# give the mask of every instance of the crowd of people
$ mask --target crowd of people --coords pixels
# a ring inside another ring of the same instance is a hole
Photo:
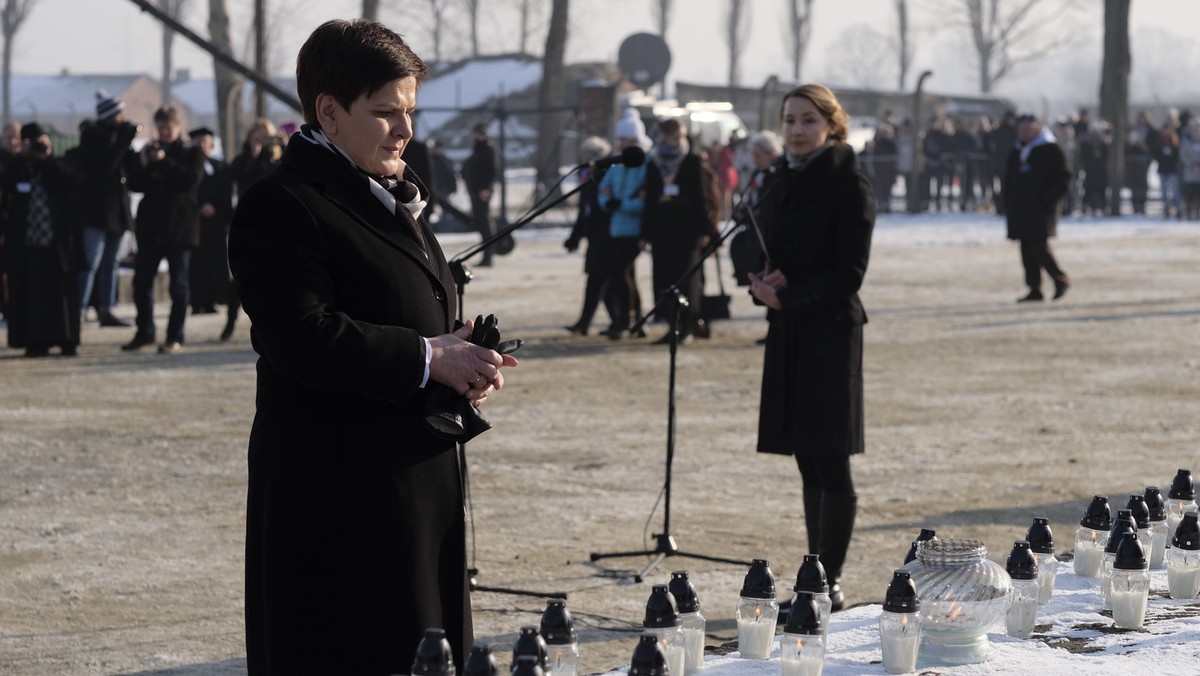
[[[975,118],[934,116],[929,121],[920,144],[923,168],[915,189],[920,191],[916,202],[919,210],[1005,213],[1005,169],[1008,156],[1017,141],[1017,115],[1009,111],[998,120],[986,115]],[[1129,190],[1131,210],[1136,214],[1146,214],[1151,172],[1158,173],[1164,218],[1200,220],[1200,123],[1189,112],[1170,109],[1158,125],[1148,111],[1141,111],[1124,139],[1125,173],[1121,187]],[[1064,152],[1072,174],[1061,207],[1061,216],[1109,214],[1109,159],[1114,140],[1110,123],[1093,117],[1086,107],[1060,117],[1048,126]],[[871,178],[881,214],[892,210],[896,199],[907,204],[914,163],[913,125],[910,119],[897,120],[886,110],[876,123],[874,137],[863,147],[863,165]]]

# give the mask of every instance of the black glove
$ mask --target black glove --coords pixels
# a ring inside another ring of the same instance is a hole
[[[573,253],[579,248],[580,239],[573,237],[571,237],[564,241],[564,247],[568,252]]]
[[[477,408],[465,398],[446,385],[438,384],[430,394],[425,407],[425,423],[428,430],[437,437],[452,442],[464,443],[492,427]],[[501,342],[496,316],[490,314],[486,319],[479,315],[476,320],[469,342],[492,349],[503,355],[513,353],[523,345],[523,340],[517,339]]]
[[[621,208],[622,202],[619,198],[611,198],[607,200],[604,206],[605,210],[611,213],[615,212]]]

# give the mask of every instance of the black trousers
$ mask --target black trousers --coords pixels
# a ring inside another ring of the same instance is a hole
[[[1047,238],[1021,238],[1020,243],[1021,258],[1025,274],[1025,282],[1031,291],[1040,291],[1041,285],[1041,273],[1043,268],[1056,284],[1068,282],[1068,277],[1059,266],[1051,249]]]

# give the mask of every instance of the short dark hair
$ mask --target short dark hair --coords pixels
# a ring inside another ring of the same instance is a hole
[[[175,125],[180,125],[180,116],[178,110],[173,106],[165,106],[156,110],[153,116],[154,123],[165,122]]]
[[[677,133],[682,131],[684,127],[681,121],[676,118],[669,118],[662,121],[659,125],[659,130],[661,134],[665,135]]]
[[[430,70],[399,35],[378,22],[362,20],[329,20],[313,31],[299,51],[296,64],[297,89],[305,122],[317,127],[316,98],[322,94],[331,95],[344,109],[362,95],[371,96],[390,81],[414,76],[419,86],[428,76]]]

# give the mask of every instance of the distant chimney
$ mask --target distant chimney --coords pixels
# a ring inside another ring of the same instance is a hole
[[[176,83],[185,83],[190,81],[190,69],[186,68],[177,68],[176,71],[174,81]]]

